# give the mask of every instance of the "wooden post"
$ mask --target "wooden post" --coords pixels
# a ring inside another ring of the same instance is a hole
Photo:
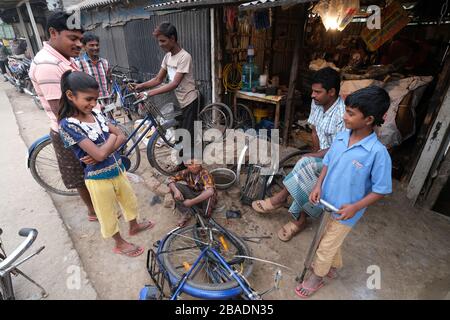
[[[427,141],[420,156],[419,160],[407,188],[407,197],[412,200],[413,204],[415,203],[422,189],[440,149],[446,147],[443,145],[446,141],[446,135],[450,126],[450,88],[449,88],[440,108],[439,112],[432,126],[431,132],[428,137]]]
[[[293,108],[295,90],[297,82],[298,73],[300,57],[300,51],[302,47],[304,36],[304,25],[307,18],[307,9],[306,4],[302,4],[299,25],[298,23],[296,34],[297,34],[294,48],[294,52],[290,75],[289,85],[287,99],[286,103],[284,127],[283,132],[283,145],[287,147],[288,137],[288,133],[290,128],[291,120],[291,112]]]
[[[432,183],[431,187],[424,201],[421,201],[421,207],[429,209],[432,209],[441,193],[442,190],[445,186],[450,176],[450,150],[448,150],[443,160],[440,164],[440,168],[437,173],[437,175]],[[450,143],[450,138],[449,141]]]

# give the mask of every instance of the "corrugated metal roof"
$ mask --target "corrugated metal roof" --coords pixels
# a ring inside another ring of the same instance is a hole
[[[97,7],[104,5],[112,4],[114,3],[121,2],[121,0],[85,0],[76,5],[72,6],[69,8],[67,9],[76,9],[74,8],[81,9],[87,9]]]
[[[202,7],[206,7],[219,6],[237,4],[242,4],[248,0],[172,0],[174,1],[169,1],[151,5],[146,7],[146,9],[151,11],[166,10],[170,10],[187,8]]]
[[[259,9],[271,7],[289,5],[293,5],[302,3],[318,1],[319,0],[255,0],[257,1],[253,1],[242,4],[239,7],[240,10],[246,10]]]

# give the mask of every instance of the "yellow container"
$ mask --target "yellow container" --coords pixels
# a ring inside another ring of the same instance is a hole
[[[269,109],[265,108],[254,108],[253,110],[253,114],[255,118],[256,122],[260,122],[262,118],[268,117],[270,114],[270,113]]]

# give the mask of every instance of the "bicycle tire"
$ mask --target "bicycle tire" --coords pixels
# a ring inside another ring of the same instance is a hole
[[[212,284],[200,283],[191,279],[188,279],[183,287],[182,291],[192,296],[207,299],[221,299],[235,297],[242,293],[242,289],[235,279],[232,279],[224,283],[216,283]],[[179,283],[184,273],[177,270],[177,266],[173,265],[169,258],[169,255],[165,253],[160,253],[160,261],[167,272],[170,279],[171,283]],[[159,252],[164,252],[169,250],[172,243],[181,233],[194,234],[194,239],[198,225],[182,227],[169,235],[161,245]],[[251,254],[250,250],[243,240],[229,231],[222,228],[222,232],[226,239],[234,244],[238,250],[238,254],[241,255],[250,256]],[[248,277],[251,273],[253,269],[253,265],[252,261],[248,259],[244,259],[246,264],[242,273],[244,278]],[[199,255],[200,253],[201,247],[199,247]]]
[[[254,116],[252,112],[249,107],[239,102],[236,106],[236,111],[234,115],[234,121],[233,128],[236,129],[244,129],[242,130],[250,129],[254,129],[256,125],[256,121]],[[247,118],[246,120],[244,119]]]
[[[128,168],[128,172],[132,173],[136,171],[139,167],[141,160],[141,155],[139,147],[139,145],[137,145],[132,153],[128,157],[131,161],[131,165],[129,169]],[[123,124],[117,123],[117,127],[119,127],[125,135],[127,140],[131,133]],[[137,140],[136,135],[132,137],[132,139],[128,143],[130,148]]]
[[[155,131],[152,136],[148,142],[147,147],[147,158],[151,166],[163,175],[170,176],[174,175],[178,170],[178,163],[172,159],[176,154],[176,150],[163,141],[159,132]],[[161,141],[161,146],[157,146],[157,143]],[[158,156],[155,152],[159,151]],[[169,164],[167,160],[171,162]]]
[[[200,112],[199,115],[199,119],[202,120],[202,116],[206,116],[206,113],[212,111],[210,110],[216,109],[219,111],[223,112],[224,116],[225,116],[226,122],[219,127],[214,127],[223,133],[221,134],[225,137],[226,129],[231,129],[233,126],[233,113],[231,109],[226,104],[218,102],[217,102],[206,105]]]
[[[30,156],[30,170],[32,175],[36,182],[43,187],[47,191],[61,195],[70,196],[74,196],[78,195],[77,189],[68,189],[64,186],[57,162],[55,152],[50,138],[49,138],[41,143],[35,148]],[[55,170],[55,176],[56,180],[61,181],[56,186],[50,184],[40,175],[37,162],[37,159],[39,155],[46,147],[50,148],[48,152],[51,155],[53,151],[54,156],[55,154],[55,162],[53,166]]]

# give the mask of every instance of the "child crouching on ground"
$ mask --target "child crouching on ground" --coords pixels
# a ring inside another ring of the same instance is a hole
[[[181,217],[176,226],[182,227],[185,226],[192,216],[193,210],[205,216],[209,217],[216,203],[216,197],[217,197],[213,178],[209,172],[201,166],[200,161],[193,159],[185,163],[187,169],[180,171],[174,176],[169,178],[168,185],[175,201],[176,207],[180,213]]]
[[[99,86],[94,78],[84,72],[68,71],[62,75],[61,82],[62,95],[58,117],[60,127],[59,132],[64,143],[67,148],[71,147],[78,159],[83,162],[86,185],[92,200],[94,208],[101,226],[101,232],[104,238],[113,238],[115,242],[114,253],[123,254],[133,258],[145,252],[143,248],[128,242],[123,239],[120,233],[116,211],[116,202],[120,204],[125,218],[129,223],[129,235],[131,236],[153,227],[155,223],[148,221],[137,223],[137,199],[129,182],[119,154],[116,150],[127,140],[121,130],[109,123],[95,107],[99,93]]]
[[[337,275],[336,270],[342,267],[341,247],[345,238],[368,207],[392,192],[391,159],[386,149],[377,138],[374,127],[383,123],[383,117],[389,108],[390,100],[389,96],[384,89],[374,86],[361,89],[348,96],[345,101],[346,109],[344,120],[347,130],[340,133],[336,136],[331,147],[324,158],[321,174],[309,198],[310,202],[317,204],[321,198],[340,209],[337,213],[333,213],[316,252],[311,275],[295,288],[296,294],[303,298],[308,297],[324,285],[323,277],[335,278]]]

